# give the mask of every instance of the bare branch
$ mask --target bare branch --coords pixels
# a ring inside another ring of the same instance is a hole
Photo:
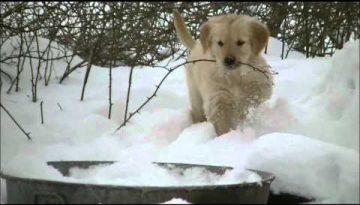
[[[127,119],[128,107],[129,105],[130,93],[132,81],[132,75],[134,67],[131,67],[130,70],[128,80],[129,78],[128,83],[127,96],[126,100],[126,104],[124,116],[124,125],[126,125]]]
[[[71,68],[65,70],[65,71],[59,82],[61,84],[66,78],[67,77],[74,71],[78,68],[83,67],[86,62],[86,60],[84,60],[82,61]],[[68,67],[70,67],[70,64],[68,64]]]
[[[9,78],[10,82],[12,82],[12,78],[11,75],[0,69],[0,72]]]
[[[9,116],[13,121],[26,136],[27,136],[28,140],[31,140],[30,133],[25,131],[14,118],[4,106],[0,103],[1,108],[3,108],[3,109]]]
[[[43,102],[42,100],[40,104],[41,116],[41,124],[44,124],[43,111]]]
[[[57,103],[58,106],[61,111],[63,111],[63,109],[59,103]]]
[[[81,101],[83,101],[85,90],[85,89],[87,82],[90,72],[92,65],[92,60],[94,51],[94,47],[93,50],[92,48],[89,56],[89,60],[87,61],[89,61],[86,72],[83,84],[81,95]]]

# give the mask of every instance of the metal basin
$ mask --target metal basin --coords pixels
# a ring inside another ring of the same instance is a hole
[[[0,173],[2,178],[6,179],[7,193],[7,197],[8,203],[43,204],[69,204],[100,203],[104,204],[121,203],[129,204],[152,203],[160,203],[171,200],[173,198],[181,198],[191,203],[227,203],[266,204],[268,201],[270,185],[274,179],[273,175],[265,172],[254,170],[250,170],[257,173],[262,178],[261,185],[257,183],[246,183],[226,185],[185,186],[162,187],[140,186],[120,186],[73,183],[23,178],[12,176],[8,174]],[[85,169],[93,165],[110,164],[115,161],[57,161],[47,163],[59,170],[64,176],[68,176],[70,168],[77,167]],[[169,169],[175,168],[184,170],[189,168],[198,167],[204,168],[211,172],[222,174],[231,167],[170,163],[163,163],[153,162],[159,166]]]

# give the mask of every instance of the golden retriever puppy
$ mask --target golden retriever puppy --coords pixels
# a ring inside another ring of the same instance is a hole
[[[232,14],[212,17],[200,26],[200,39],[195,41],[187,29],[184,20],[178,12],[174,10],[174,23],[177,35],[179,39],[190,51],[188,61],[203,59],[209,59],[216,60],[216,62],[199,61],[199,62],[186,64],[185,68],[187,84],[191,106],[191,112],[193,123],[201,122],[207,120],[213,124],[218,135],[226,133],[235,126],[245,120],[250,108],[258,105],[271,97],[272,93],[272,89],[273,79],[265,60],[262,56],[262,52],[268,42],[269,32],[267,27],[255,19],[249,16]],[[249,65],[256,66],[259,70],[255,69]]]

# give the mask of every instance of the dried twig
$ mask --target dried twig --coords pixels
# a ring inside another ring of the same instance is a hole
[[[33,57],[31,58],[44,61],[51,60],[59,60],[63,59],[67,57],[71,57],[71,55],[66,55],[58,57],[48,58],[48,59],[43,57],[43,54],[42,57],[34,56],[30,55],[30,52],[29,55],[24,54],[18,55],[13,55],[6,57],[5,58],[0,60],[0,63],[4,63],[9,60],[16,59],[19,57],[23,57],[26,58]]]
[[[45,52],[41,55],[40,56],[40,51],[39,44],[38,35],[36,31],[34,34],[35,35],[37,51],[39,59],[38,60],[38,64],[36,72],[37,72],[36,75],[35,82],[31,82],[33,83],[33,88],[34,92],[33,97],[33,102],[36,102],[37,100],[37,87],[40,75],[40,71],[41,65],[42,63],[41,58],[44,56]]]
[[[112,101],[112,74],[113,60],[110,60],[109,77],[109,106],[108,115],[108,119],[111,119],[111,113],[113,104]],[[110,56],[111,54],[111,59],[113,59],[114,49],[114,41],[111,45]],[[114,15],[112,15],[112,27],[114,28]],[[112,29],[112,38],[114,38],[114,31],[116,30]],[[115,65],[115,62],[114,63]]]
[[[20,40],[19,53],[17,67],[16,81],[16,85],[15,90],[17,93],[19,89],[19,81],[20,71],[21,57],[23,50],[22,52],[23,48],[23,33],[20,33]],[[25,61],[25,58],[22,60]]]
[[[43,102],[42,100],[40,104],[41,116],[41,124],[44,124],[43,111]]]
[[[12,82],[12,78],[11,75],[0,69],[1,74],[2,73],[9,78],[10,82]]]
[[[49,68],[48,69],[49,60],[47,60],[45,61],[45,65],[44,80],[45,86],[47,86],[49,82],[51,74],[51,71],[52,67],[50,67],[50,72],[48,77],[47,73]],[[46,59],[49,59],[49,54],[51,53],[52,56],[51,46],[52,40],[50,40],[48,45],[45,51],[43,51],[47,53],[46,55]],[[51,62],[52,64],[52,60],[50,60]]]
[[[68,64],[68,67],[65,71],[59,82],[61,84],[66,78],[67,77],[74,71],[78,68],[83,66],[86,62],[86,60],[84,60],[82,61],[76,65],[71,68],[69,68],[70,66],[70,64]]]
[[[63,109],[59,103],[57,103],[58,106],[61,111],[63,111]]]
[[[31,85],[32,97],[32,101],[35,102],[36,100],[36,90],[34,90],[34,71],[32,63],[32,57],[31,55],[29,59],[30,63],[31,79]]]
[[[7,91],[7,94],[9,94],[12,88],[15,84],[16,82],[16,89],[17,87],[16,92],[17,92],[19,87],[18,85],[19,81],[19,77],[21,73],[24,69],[25,58],[24,56],[21,66],[21,70],[18,72],[17,73],[16,77],[12,82],[10,86]],[[26,36],[25,38],[24,36],[24,40],[26,44],[27,49],[26,47],[26,50],[25,55],[29,53],[30,52],[30,48],[32,43],[34,40],[35,36],[34,35],[31,39],[29,44],[27,44]]]
[[[263,73],[268,80],[269,78],[268,74],[273,75],[279,74],[278,73],[273,71],[271,72],[265,71],[267,70],[263,70],[260,68],[270,68],[272,67],[268,65],[261,67],[257,67],[250,64],[240,62],[239,64],[246,65],[250,67],[255,71],[257,71]]]
[[[199,60],[187,61],[176,66],[170,69],[167,69],[168,71],[165,75],[161,80],[157,86],[156,84],[156,88],[152,95],[149,97],[147,97],[147,100],[143,103],[133,112],[132,113],[130,112],[128,117],[124,119],[124,121],[115,131],[115,132],[122,128],[122,127],[126,125],[127,122],[137,113],[154,97],[155,97],[160,87],[168,76],[175,70],[180,67],[186,64],[200,62],[216,62],[216,60],[204,59],[197,59]],[[270,73],[265,70],[262,70],[261,68],[254,66],[250,64],[244,63],[240,63],[249,66],[254,69],[252,70],[258,71],[262,73],[268,78],[269,78],[267,74],[273,75],[278,73],[272,72],[270,72]],[[156,66],[159,67],[163,67],[161,66]]]
[[[0,103],[0,105],[9,116],[13,121],[20,129],[27,137],[30,141],[31,140],[30,133],[25,131],[14,118],[4,106]]]
[[[95,50],[96,49],[97,49],[101,41],[105,31],[106,21],[106,19],[104,18],[101,23],[102,23],[102,29],[100,29],[100,32],[99,35],[92,46],[91,45],[87,68],[83,85],[81,96],[81,101],[83,101],[85,92],[85,90],[88,79],[91,69],[92,66],[95,62],[94,57],[96,57]],[[105,5],[101,8],[105,10]],[[90,19],[91,22],[92,18],[92,16]],[[98,31],[99,31],[99,30],[95,30]]]
[[[50,72],[47,78],[46,73],[45,76],[45,85],[49,85],[48,84],[50,81],[51,76],[53,68],[53,60],[50,60]],[[53,56],[53,52],[51,50],[51,56]]]
[[[132,75],[134,67],[132,67],[131,66],[129,75],[128,88],[127,93],[126,104],[124,116],[124,125],[126,124],[127,120],[128,107],[129,103],[130,93],[132,81]],[[131,113],[130,114],[131,116]]]
[[[199,61],[210,61],[212,62],[214,60],[209,60],[203,59],[201,60],[187,61],[178,65],[173,68],[169,69],[167,69],[168,71],[162,79],[158,85],[156,85],[156,88],[152,95],[149,97],[147,97],[147,100],[136,109],[133,113],[129,113],[129,116],[127,117],[126,118],[127,108],[126,109],[124,121],[115,131],[115,132],[121,128],[126,125],[127,122],[131,119],[133,115],[139,112],[153,97],[155,97],[160,87],[165,80],[169,75],[172,72],[181,66],[182,66],[189,63],[195,63]],[[131,81],[130,76],[129,78],[129,87],[130,89]],[[128,96],[129,94],[129,88],[128,90]],[[131,73],[132,73],[132,68],[130,72]],[[131,74],[129,75],[131,76]],[[127,103],[128,105],[128,102]]]
[[[90,72],[92,65],[92,61],[94,49],[93,47],[90,51],[89,58],[89,63],[88,63],[86,72],[83,84],[81,96],[81,101],[83,101],[85,90],[85,89],[87,82]]]
[[[111,119],[111,113],[113,104],[112,101],[112,94],[111,96],[112,92],[111,93],[112,89],[112,61],[110,62],[109,75],[109,108],[108,115],[108,119]]]

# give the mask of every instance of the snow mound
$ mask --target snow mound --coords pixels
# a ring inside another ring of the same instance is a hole
[[[359,153],[353,150],[347,149],[343,147],[323,142],[303,136],[281,133],[271,133],[273,134],[264,135],[254,142],[253,147],[247,161],[247,166],[254,169],[265,170],[274,174],[276,178],[272,184],[271,190],[277,193],[289,193],[305,197],[311,199],[316,199],[318,203],[323,200],[327,200],[333,203],[350,203],[359,201]]]
[[[301,134],[348,147],[359,151],[359,64],[359,39],[345,44],[343,49],[336,51],[331,60],[331,67],[323,73],[312,89],[297,102],[302,114],[298,116],[299,125],[297,125],[296,131],[300,132]]]

